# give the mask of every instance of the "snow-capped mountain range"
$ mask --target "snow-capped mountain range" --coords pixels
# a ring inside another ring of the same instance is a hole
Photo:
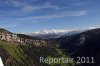
[[[44,29],[46,30],[42,30],[38,32],[33,32],[30,34],[49,34],[53,33],[57,34],[62,33],[66,33],[71,31],[75,31],[73,30],[67,30],[61,29],[63,30],[59,29],[55,29],[49,30]]]
[[[75,30],[61,29],[56,29],[48,30],[44,29],[46,30],[42,30],[38,32],[27,33],[27,35],[33,36],[34,37],[38,37],[43,39],[54,38],[58,38],[62,36],[67,36],[79,33],[85,31],[83,30]]]

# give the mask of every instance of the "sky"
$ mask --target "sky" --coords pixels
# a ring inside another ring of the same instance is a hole
[[[4,28],[12,32],[22,33],[29,32],[39,31],[45,29],[49,30],[54,29],[84,29],[91,28],[100,27],[100,0],[0,0],[0,28]]]

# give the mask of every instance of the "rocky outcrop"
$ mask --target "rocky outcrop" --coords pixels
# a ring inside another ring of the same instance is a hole
[[[19,44],[34,44],[34,45],[39,47],[39,46],[42,46],[43,45],[45,46],[45,44],[46,42],[42,40],[39,39],[33,39],[31,36],[28,36],[28,35],[22,35],[20,34],[21,36],[18,36],[17,34],[14,34],[14,33],[6,33],[6,34],[3,34],[4,33],[0,34],[0,39],[1,41],[15,42],[15,43],[19,43]],[[22,36],[22,37],[21,37]]]

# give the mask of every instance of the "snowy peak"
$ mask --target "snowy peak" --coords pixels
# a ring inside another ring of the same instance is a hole
[[[71,31],[75,31],[73,30],[67,30],[61,29],[63,30],[59,29],[55,29],[49,30],[44,29],[46,30],[42,30],[38,32],[33,32],[33,34],[56,34],[63,33],[67,33]]]
[[[36,37],[44,39],[57,38],[64,36],[68,36],[76,34],[87,31],[89,30],[75,30],[61,29],[56,29],[48,30],[44,29],[46,30],[42,30],[38,32],[27,33],[27,35],[29,35],[33,37]]]

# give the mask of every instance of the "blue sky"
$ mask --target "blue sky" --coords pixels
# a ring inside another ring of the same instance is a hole
[[[0,0],[0,27],[3,28],[7,29],[13,32],[30,32],[37,31],[45,29],[50,29],[48,30],[53,29],[83,29],[96,27],[100,27],[100,0]]]

